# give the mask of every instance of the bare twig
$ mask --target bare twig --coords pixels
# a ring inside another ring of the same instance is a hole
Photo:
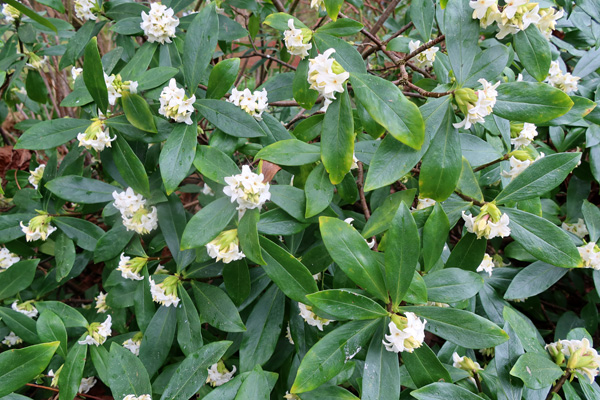
[[[359,161],[357,162],[358,168],[357,187],[359,192],[360,202],[365,216],[365,220],[369,219],[371,215],[365,196],[364,191],[364,167],[362,162]]]
[[[407,61],[426,50],[445,40],[445,35],[441,35],[436,38],[422,45],[410,53],[404,56],[403,58],[406,62]]]

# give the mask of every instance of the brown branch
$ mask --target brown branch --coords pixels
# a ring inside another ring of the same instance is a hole
[[[392,0],[390,3],[373,26],[370,31],[371,34],[375,35],[380,29],[391,14],[394,11],[400,0]]]
[[[357,163],[358,167],[358,172],[357,185],[359,192],[360,202],[365,216],[365,220],[369,219],[371,215],[365,196],[364,191],[364,170],[362,162],[358,161]]]
[[[569,377],[570,377],[571,373],[570,369],[567,368],[565,372],[559,380],[553,387],[546,397],[546,400],[552,400],[553,398],[554,393],[558,393],[563,385]]]
[[[441,35],[436,38],[422,45],[416,49],[412,52],[408,54],[403,57],[404,60],[407,61],[424,51],[428,49],[445,40],[445,35]]]
[[[473,169],[473,172],[477,172],[482,170],[488,167],[497,163],[508,159],[510,155],[506,154],[504,156],[500,158],[487,163],[477,167]]]
[[[483,203],[473,198],[463,194],[457,191],[453,192],[455,193],[464,200],[472,203],[480,207],[484,205],[486,203]]]
[[[32,387],[48,390],[58,393],[60,391],[56,388],[40,385],[29,383],[25,385]],[[80,393],[75,394],[82,397],[98,400],[105,400],[103,398],[91,395]]]
[[[286,11],[280,0],[272,0],[272,2],[276,9],[280,12],[285,13]]]

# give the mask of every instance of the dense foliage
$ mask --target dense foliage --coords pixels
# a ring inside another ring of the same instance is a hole
[[[598,313],[600,282],[599,214],[600,146],[600,3],[594,0],[397,0],[225,1],[175,0],[156,2],[73,0],[3,0],[0,53],[0,178],[0,399],[15,400],[30,398],[146,400],[157,399],[254,399],[475,400],[600,399]]]

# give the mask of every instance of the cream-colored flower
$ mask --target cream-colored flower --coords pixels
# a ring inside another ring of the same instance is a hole
[[[13,332],[11,331],[4,339],[1,343],[9,347],[10,347],[23,343],[23,340],[19,337]]]
[[[422,68],[432,67],[436,57],[436,54],[439,49],[436,46],[429,48],[418,54],[413,58],[417,67]],[[409,43],[409,48],[410,52],[417,50],[421,46],[421,42],[418,40],[414,41],[412,39]]]
[[[291,17],[288,21],[288,25],[289,29],[284,32],[284,39],[286,47],[289,53],[293,55],[298,55],[302,59],[309,55],[309,51],[312,47],[310,41],[312,34],[311,30],[303,29],[296,29],[294,25],[294,21]]]
[[[341,65],[334,59],[329,57],[335,52],[335,49],[331,48],[313,59],[309,59],[309,67],[307,80],[310,84],[310,88],[319,92],[324,98],[324,102],[321,111],[326,111],[329,105],[335,98],[335,93],[344,93],[344,84],[349,77],[349,73],[345,71]]]
[[[245,257],[244,253],[239,250],[239,241],[237,233],[237,229],[230,230],[221,232],[217,237],[206,245],[207,252],[209,256],[217,261],[221,261],[226,264],[235,261],[243,259]]]
[[[38,311],[33,304],[33,300],[26,301],[19,304],[18,300],[16,300],[12,303],[11,308],[15,311],[21,313],[32,319],[38,316]]]
[[[150,289],[153,301],[167,307],[171,306],[177,307],[180,300],[177,296],[177,288],[178,278],[175,276],[169,276],[160,283],[156,284],[152,277],[149,279],[150,283]]]
[[[482,261],[478,267],[477,266],[476,272],[486,272],[491,278],[495,265],[491,256],[486,253]]]
[[[388,326],[390,334],[385,336],[383,343],[388,351],[397,353],[406,351],[412,353],[415,348],[421,347],[425,337],[424,329],[427,322],[428,321],[419,319],[414,313],[406,312],[404,317],[394,314]]]
[[[20,258],[15,254],[11,252],[5,247],[1,247],[0,250],[0,272],[9,268],[16,263],[20,261]]]
[[[264,203],[271,199],[271,195],[269,191],[270,185],[264,182],[264,178],[263,174],[256,174],[251,171],[249,165],[243,165],[241,174],[236,175],[224,178],[227,185],[222,191],[231,198],[231,202],[237,201],[238,205],[238,210],[243,211],[247,209],[261,208]]]
[[[30,171],[30,175],[28,178],[29,183],[36,189],[37,189],[45,171],[46,165],[44,164],[40,164],[34,171]]]
[[[230,381],[237,370],[235,364],[231,371],[227,370],[222,360],[212,365],[208,370],[208,376],[206,380],[206,383],[214,387],[220,386]]]
[[[26,227],[21,220],[20,225],[23,233],[25,233],[27,241],[46,240],[48,236],[58,229],[51,225],[52,217],[46,214],[42,214],[35,217],[30,220]]]
[[[262,119],[262,113],[268,108],[268,101],[267,92],[264,88],[260,91],[251,92],[247,87],[242,92],[233,87],[231,95],[226,101],[231,103],[239,107],[255,118],[256,120],[261,121]]]
[[[108,315],[106,320],[101,324],[96,322],[89,325],[88,328],[88,333],[86,337],[82,340],[78,341],[78,344],[85,345],[93,345],[98,346],[102,345],[111,334],[112,319],[110,315]]]
[[[176,36],[176,29],[180,21],[174,14],[174,10],[158,2],[150,4],[151,9],[149,13],[141,12],[142,22],[140,25],[148,39],[149,42],[157,42],[162,44],[167,43],[171,43],[173,38]]]
[[[315,326],[321,331],[323,331],[323,327],[334,321],[332,320],[325,319],[318,316],[312,311],[312,307],[306,305],[302,303],[297,303],[300,310],[300,314],[307,324],[311,326]]]
[[[161,92],[159,100],[160,102],[159,114],[171,119],[179,123],[183,122],[189,125],[193,124],[191,117],[193,110],[194,112],[193,103],[196,101],[195,94],[188,98],[185,93],[184,89],[178,87],[175,78],[172,78],[169,82],[169,86],[165,86]]]
[[[595,242],[590,242],[585,245],[578,247],[578,251],[583,261],[583,268],[591,268],[596,270],[600,270],[600,249]]]
[[[583,219],[579,218],[576,223],[569,223],[563,222],[562,224],[562,228],[567,231],[572,233],[582,239],[586,237],[585,236],[589,234],[585,223]]]
[[[85,21],[90,20],[97,20],[97,16],[94,14],[98,11],[98,5],[96,2],[89,0],[74,0],[74,9],[77,17]]]
[[[106,296],[107,294],[101,291],[95,299],[96,303],[95,309],[96,308],[98,313],[105,313],[107,312],[109,308],[107,304],[106,303]]]

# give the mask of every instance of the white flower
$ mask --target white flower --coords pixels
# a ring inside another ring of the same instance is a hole
[[[600,270],[600,250],[596,244],[596,242],[590,242],[585,245],[578,247],[578,251],[584,263],[583,268],[592,268],[596,270]]]
[[[151,9],[148,15],[143,10],[141,14],[142,18],[142,22],[140,25],[148,39],[149,42],[158,42],[162,44],[167,43],[172,43],[171,38],[175,37],[176,29],[179,24],[179,20],[176,16],[175,18],[173,9],[167,7],[159,2],[150,3]]]
[[[510,19],[512,19],[515,15],[519,7],[528,3],[530,1],[528,0],[506,0],[504,8],[502,13],[503,17]]]
[[[120,260],[118,265],[117,270],[120,271],[123,278],[131,280],[143,280],[144,278],[139,273],[140,271],[146,263],[147,259],[141,257],[137,257],[132,260],[123,253],[120,256]]]
[[[531,24],[537,25],[541,19],[541,17],[539,14],[539,5],[535,5],[535,7],[529,11],[524,14],[521,19],[521,24],[520,29],[523,30],[527,29]]]
[[[40,215],[35,217],[30,220],[26,227],[21,220],[20,225],[23,233],[25,233],[27,241],[46,240],[48,236],[58,229],[50,224],[52,218],[47,215]]]
[[[20,17],[20,11],[12,6],[6,3],[2,5],[2,9],[1,13],[3,14],[6,21],[10,23],[14,22],[14,21]]]
[[[288,21],[289,30],[284,31],[284,41],[289,53],[292,55],[298,55],[302,59],[307,56],[309,51],[312,47],[311,43],[304,43],[305,40],[302,29],[296,29],[294,25],[294,21],[291,17]],[[311,39],[307,38],[307,42]]]
[[[158,284],[157,285],[151,277],[150,280],[150,288],[153,301],[161,304],[167,307],[172,306],[177,307],[180,300],[176,294],[176,286],[169,285],[165,283],[166,280]],[[166,279],[173,278],[178,279],[172,275]]]
[[[178,88],[175,78],[171,78],[169,85],[164,87],[160,95],[160,103],[159,114],[172,119],[176,122],[180,123],[182,122],[190,125],[194,122],[191,119],[191,115],[194,110],[193,103],[196,101],[195,94],[188,98],[185,94],[184,89]]]
[[[239,107],[254,117],[257,121],[262,121],[262,113],[268,108],[268,101],[267,92],[264,88],[260,91],[251,92],[247,87],[242,92],[233,87],[231,96],[226,101],[231,103]]]
[[[222,191],[231,198],[231,202],[237,201],[238,205],[237,209],[241,211],[248,209],[261,208],[263,204],[272,197],[269,191],[270,185],[264,182],[264,178],[263,174],[256,174],[251,171],[249,165],[243,165],[241,174],[223,178],[228,185]]]
[[[40,182],[43,176],[46,166],[45,164],[40,164],[34,171],[30,171],[30,175],[28,178],[29,183],[36,189],[37,189]]]
[[[202,189],[202,193],[205,195],[212,196],[216,195],[215,194],[211,187],[205,183]]]
[[[513,156],[511,156],[509,160],[510,162],[510,171],[501,171],[501,176],[512,179],[516,178],[519,175],[528,168],[531,164],[540,159],[544,157],[544,153],[540,153],[540,155],[534,160],[522,160],[524,161],[518,159]]]
[[[471,0],[468,5],[474,10],[472,18],[475,19],[481,19],[485,16],[487,12],[490,7],[497,6],[497,0]]]
[[[14,332],[11,331],[8,336],[5,336],[4,341],[3,339],[2,344],[7,345],[5,346],[11,347],[18,344],[21,344],[23,341],[20,337],[16,336]]]
[[[74,0],[74,9],[77,17],[85,21],[90,20],[96,20],[97,16],[94,13],[98,7],[96,3],[90,0]]]
[[[464,225],[468,232],[474,233],[479,237],[486,237],[487,239],[491,239],[495,237],[506,237],[510,235],[511,231],[509,224],[510,222],[508,214],[502,214],[497,217],[497,222],[494,222],[489,214],[481,214],[474,219],[473,216],[462,211],[462,215],[465,225]]]
[[[335,93],[344,93],[344,84],[349,77],[349,73],[344,70],[339,63],[332,58],[328,58],[335,52],[335,49],[331,48],[313,59],[309,59],[309,68],[307,80],[310,84],[310,88],[318,91],[325,99],[324,104],[321,110],[325,112],[331,103],[335,98]]]
[[[130,351],[132,353],[137,356],[139,355],[139,349],[141,344],[141,340],[134,340],[130,338],[123,342],[123,347]]]
[[[552,32],[555,28],[557,20],[563,17],[564,13],[562,9],[558,11],[554,8],[547,8],[539,10],[539,14],[540,18],[537,24],[537,26],[541,33],[548,39],[551,37]]]
[[[88,329],[88,335],[83,339],[85,340],[78,341],[78,344],[85,345],[91,345],[100,346],[106,341],[107,337],[111,335],[112,320],[110,315],[108,315],[106,320],[100,324],[96,323],[92,323]]]
[[[149,394],[139,395],[141,396],[137,397],[136,396],[132,394],[124,397],[123,400],[152,400],[151,395]]]
[[[500,85],[500,81],[493,85],[484,79],[479,79],[478,82],[482,84],[483,88],[474,93],[477,95],[477,100],[474,105],[470,103],[466,106],[468,111],[463,121],[453,124],[455,128],[460,128],[469,129],[474,123],[483,123],[486,116],[491,114],[496,101],[497,93],[496,88]]]
[[[452,356],[453,360],[453,367],[456,368],[465,370],[469,372],[478,372],[482,369],[479,363],[473,361],[468,357],[464,356],[460,357],[457,352],[454,352]]]
[[[394,315],[398,318],[395,318],[401,326],[399,327],[397,323],[392,320],[389,324],[390,335],[385,335],[385,339],[383,343],[388,351],[397,353],[405,351],[412,353],[414,349],[421,346],[425,337],[424,329],[427,322],[426,320],[420,320],[414,313],[406,312],[404,317]]]
[[[433,63],[435,60],[436,54],[439,49],[436,47],[431,47],[418,54],[413,58],[417,67],[421,68],[432,67]],[[418,40],[414,41],[412,39],[409,43],[409,48],[410,52],[417,50],[421,46],[421,42]]]
[[[0,247],[0,271],[5,270],[9,268],[16,263],[20,261],[20,259],[17,255],[10,252],[6,247],[2,247],[1,249]]]
[[[419,210],[434,206],[436,203],[436,201],[432,199],[428,198],[424,198],[418,197],[418,203],[416,209],[417,210]]]
[[[595,377],[598,375],[600,366],[600,356],[586,337],[581,340],[562,340],[546,345],[546,349],[559,365],[563,364],[567,357],[566,364],[567,368],[585,375],[589,378],[590,383],[594,383]]]
[[[100,292],[97,297],[95,297],[96,304],[95,309],[96,307],[98,313],[106,313],[109,307],[106,303],[106,293]]]
[[[354,152],[353,154],[353,161],[351,165],[351,170],[356,169],[358,169],[358,163],[359,161]]]
[[[294,345],[294,342],[291,333],[289,322],[286,328],[286,337],[291,345]]]
[[[563,222],[562,224],[562,228],[567,231],[572,233],[582,239],[587,235],[589,234],[585,223],[583,219],[579,218],[577,222],[575,223],[569,223]]]
[[[230,381],[236,371],[236,365],[233,366],[232,371],[228,371],[225,367],[221,360],[219,363],[212,364],[208,371],[208,376],[205,382],[214,387],[220,386]]]
[[[71,70],[71,75],[74,82],[82,73],[83,71],[83,68],[79,68],[74,66]]]
[[[514,138],[511,138],[511,144],[517,147],[528,146],[534,139],[538,134],[535,124],[529,123],[524,123],[523,128],[520,132],[518,137]]]
[[[317,8],[317,11],[324,10],[325,10],[324,0],[311,0],[311,4],[310,7],[313,8]]]
[[[33,302],[31,301],[24,302],[19,305],[17,300],[16,300],[12,303],[11,308],[15,311],[25,315],[30,318],[35,318],[38,314],[38,310],[33,306]]]
[[[476,272],[486,272],[491,278],[495,265],[491,256],[486,253],[482,261],[478,267],[477,266]]]
[[[78,391],[80,393],[88,393],[97,382],[96,378],[94,377],[90,377],[86,378],[82,378]]]
[[[230,262],[243,259],[245,257],[244,253],[239,250],[239,240],[237,234],[237,229],[230,230],[221,232],[217,237],[206,245],[207,252],[209,256],[217,261],[221,261],[226,264],[230,263]]]
[[[496,224],[489,219],[487,224],[489,229],[488,239],[496,237],[506,237],[510,236],[511,230],[509,227],[509,216],[503,213],[500,219]]]
[[[307,324],[311,326],[315,326],[321,331],[323,331],[323,327],[329,324],[332,320],[325,319],[318,316],[312,311],[312,307],[306,305],[302,303],[298,303],[299,308],[300,310],[300,314]]]
[[[574,76],[569,73],[563,74],[560,68],[558,61],[552,61],[548,76],[546,82],[552,86],[558,88],[568,94],[574,92],[578,90],[578,82],[580,79],[580,77]]]
[[[122,192],[113,191],[112,195],[115,201],[113,203],[114,207],[120,211],[122,215],[131,216],[141,208],[145,206],[146,201],[141,194],[136,194],[132,188],[128,188]]]
[[[120,75],[107,75],[105,72],[104,75],[105,83],[107,87],[109,104],[111,105],[115,105],[117,99],[122,97],[123,93],[127,92],[133,93],[137,93],[138,81],[123,81]]]
[[[86,131],[78,134],[77,138],[79,142],[79,146],[82,146],[89,150],[93,149],[99,152],[104,150],[107,147],[111,147],[111,142],[115,140],[116,136],[112,138],[110,136],[108,127],[99,119],[91,124],[86,130]]]
[[[123,223],[127,230],[134,231],[139,234],[145,234],[150,232],[158,227],[158,222],[157,211],[156,207],[152,206],[149,211],[145,206],[141,208],[131,217],[126,217],[122,215]]]

